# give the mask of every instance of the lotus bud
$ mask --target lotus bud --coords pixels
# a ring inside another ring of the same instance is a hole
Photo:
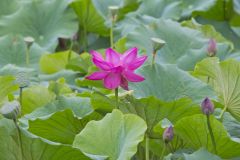
[[[7,102],[5,103],[0,110],[0,113],[6,118],[16,120],[18,116],[20,113],[20,108],[21,110],[20,103],[18,101],[14,100],[15,101]]]
[[[207,49],[209,58],[210,57],[214,57],[215,56],[217,51],[216,42],[214,39],[210,39],[208,43],[208,48]]]
[[[153,37],[152,39],[151,37],[152,45],[153,43],[153,48],[155,52],[158,50],[159,50],[164,46],[166,42],[163,40],[162,39]]]
[[[202,101],[201,106],[203,114],[208,115],[212,114],[214,111],[214,105],[208,97],[207,97]]]
[[[30,82],[29,78],[26,72],[18,72],[16,76],[16,82],[19,86],[20,88],[24,88],[28,86],[29,86]]]
[[[163,141],[166,143],[170,142],[173,138],[174,136],[173,128],[174,127],[170,126],[168,127],[164,130],[163,137]]]
[[[29,37],[25,37],[24,40],[28,48],[30,48],[34,41],[35,41],[33,37],[27,36]]]
[[[119,9],[119,6],[109,6],[108,8],[111,15],[113,21],[116,21]]]

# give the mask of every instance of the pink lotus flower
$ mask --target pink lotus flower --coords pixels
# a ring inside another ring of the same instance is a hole
[[[106,51],[106,58],[104,59],[101,54],[95,51],[90,51],[93,57],[92,60],[95,65],[101,70],[96,72],[95,72],[89,76],[86,77],[87,79],[92,80],[104,80],[104,86],[109,89],[115,89],[119,87],[120,86],[124,89],[128,90],[128,81],[133,82],[140,82],[144,80],[146,80],[142,76],[135,74],[134,71],[138,68],[144,63],[147,58],[147,56],[145,56],[137,57],[137,53],[138,49],[136,48],[132,48],[128,50],[123,54],[122,55],[110,48],[109,47]]]

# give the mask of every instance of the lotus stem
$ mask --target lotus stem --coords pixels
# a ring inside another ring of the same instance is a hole
[[[21,151],[21,160],[26,159],[24,157],[23,146],[21,134],[21,131],[17,123],[17,119],[13,119],[15,125],[17,129],[17,131],[18,139]]]
[[[114,36],[113,32],[115,21],[114,23],[114,19],[113,18],[111,22],[110,35],[110,44],[111,48],[114,48]]]
[[[145,160],[149,160],[149,138],[147,134],[146,135],[145,149]]]
[[[116,105],[117,110],[119,108],[118,101],[119,97],[118,99],[118,88],[115,89],[115,93]]]
[[[163,159],[166,148],[166,144],[167,145],[165,142],[164,144],[160,158],[160,160],[162,160]]]
[[[155,63],[156,55],[156,51],[153,51],[153,52],[152,56],[153,54],[152,58],[152,65],[156,64]]]
[[[207,124],[210,135],[214,150],[214,153],[217,154],[216,145],[215,139],[214,136],[210,122],[210,116],[209,115],[205,115],[207,116]]]
[[[23,87],[20,87],[20,89],[19,100],[21,107],[22,105],[22,97]]]
[[[73,41],[72,39],[71,42],[68,55],[68,63],[70,60],[72,55]]]
[[[29,52],[29,47],[27,47],[26,50],[26,65],[29,65],[30,54],[29,56],[30,53]]]

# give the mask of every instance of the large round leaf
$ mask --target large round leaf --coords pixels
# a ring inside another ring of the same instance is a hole
[[[102,120],[98,121],[90,121],[82,131],[76,137],[73,146],[79,148],[84,152],[90,155],[97,155],[101,157],[107,157],[111,160],[130,160],[132,156],[136,153],[138,143],[142,141],[147,127],[144,121],[136,115],[130,114],[123,115],[119,110],[113,110],[113,112],[106,115]]]
[[[33,120],[40,119],[46,119],[50,117],[51,115],[56,113],[57,112],[69,109],[73,111],[75,117],[81,118],[92,113],[93,111],[90,104],[90,99],[86,97],[79,97],[73,96],[71,97],[59,96],[58,99],[42,107],[40,107],[28,114],[21,118],[20,121],[26,126],[24,127],[28,127],[28,120],[35,121]]]
[[[184,156],[185,160],[201,160],[205,159],[208,160],[206,159],[211,160],[221,160],[220,157],[217,156],[212,154],[205,150],[205,149],[202,148],[197,151],[191,154],[184,154]]]
[[[108,29],[105,25],[104,22],[105,22],[104,18],[100,15],[93,4],[91,0],[75,0],[71,5],[71,6],[74,10],[78,16],[80,28],[86,31],[84,32],[90,32],[99,34],[104,36],[109,35]]]
[[[175,123],[180,119],[184,117],[200,113],[200,108],[198,104],[194,104],[191,100],[187,98],[183,98],[172,102],[167,102],[161,101],[154,97],[143,98],[141,99],[136,99],[130,96],[126,96],[120,105],[120,109],[125,113],[132,113],[137,115],[144,119],[146,121],[148,128],[147,132],[150,134],[152,133],[155,126],[161,120],[165,118],[169,120],[173,123]],[[159,137],[161,135],[154,135]]]
[[[3,16],[8,15],[15,12],[18,8],[19,9],[20,6],[18,0],[9,0],[11,1],[7,0],[1,0],[0,3],[0,17]]]
[[[96,120],[100,118],[101,116],[95,113],[90,114],[92,115],[87,116],[82,119],[77,118],[79,117],[74,116],[72,111],[68,109],[66,110],[54,113],[51,117],[46,117],[32,121],[29,121],[29,128],[28,130],[36,135],[47,139],[52,141],[57,142],[64,144],[72,144],[75,137],[85,126],[90,120]]]
[[[213,152],[213,146],[211,142],[210,135],[207,128],[207,119],[205,115],[196,115],[192,116],[186,117],[180,120],[176,123],[174,128],[177,135],[181,137],[184,141],[188,143],[189,146],[195,149],[202,148],[200,147],[205,147],[208,151]],[[213,117],[211,115],[210,120],[210,122],[212,127],[214,138],[215,136],[217,155],[218,155],[223,158],[232,158],[236,157],[240,155],[240,143],[237,142],[232,140],[229,136],[224,127],[220,122]]]
[[[207,58],[197,64],[194,71],[194,75],[202,77],[202,79],[206,81],[208,76],[209,78],[212,83],[210,83],[213,87],[217,93],[220,101],[224,106],[225,109],[230,112],[233,116],[239,120],[240,118],[240,98],[239,96],[240,92],[239,87],[240,89],[240,83],[239,79],[240,75],[240,64],[238,61],[231,59],[221,62],[220,63],[218,58]]]
[[[20,34],[24,36],[29,36],[33,37],[38,44],[43,47],[49,49],[55,49],[57,42],[58,37],[63,37],[65,38],[72,37],[77,30],[78,25],[73,11],[68,8],[69,0],[50,0],[52,1],[44,0],[33,0],[25,2],[21,1],[21,8],[16,12],[7,16],[0,18],[0,35],[4,35],[9,33]]]
[[[29,65],[26,64],[26,54],[27,50],[26,45],[22,37],[20,36],[13,36],[10,35],[6,36],[0,37],[0,65],[1,67],[10,63],[10,64],[14,64],[20,66],[28,66],[38,68],[38,63],[41,56],[43,52],[43,49],[37,45],[35,44],[30,48],[29,53]]]
[[[147,25],[140,25],[135,29],[127,35],[127,46],[136,46],[144,51],[151,57],[153,50],[153,46],[151,40],[152,37],[156,37],[165,40],[166,44],[157,54],[156,63],[164,63],[177,64],[181,69],[188,70],[192,70],[197,62],[203,58],[207,57],[207,49],[209,38],[209,36],[207,36],[203,33],[198,30],[187,27],[183,27],[177,22],[169,20],[153,20],[149,19]],[[217,56],[224,59],[230,48],[229,43],[219,43],[217,46],[218,51]]]
[[[144,76],[146,80],[140,83],[131,83],[130,88],[134,90],[134,95],[140,98],[141,97],[145,97],[154,96],[162,100],[167,101],[173,101],[182,97],[189,97],[194,100],[192,101],[199,102],[204,98],[207,96],[212,97],[214,96],[213,92],[210,88],[210,87],[198,80],[189,75],[188,73],[179,69],[174,65],[164,65],[156,64],[154,65],[149,65],[145,66],[138,70],[138,73]]]
[[[78,57],[77,53],[74,52],[70,50],[69,51],[59,52],[51,54],[46,54],[41,57],[40,62],[40,67],[42,72],[45,73],[50,74],[55,73],[59,71],[64,70],[71,59]]]
[[[32,87],[25,89],[22,94],[22,113],[25,114],[30,113],[35,110],[35,109],[43,106],[47,104],[55,99],[55,94],[47,89],[46,87],[40,86],[32,86]]]
[[[142,15],[146,15],[151,16],[157,18],[164,17],[162,18],[168,19],[172,19],[177,20],[180,18],[182,9],[181,6],[182,1],[168,0],[169,1],[163,0],[153,0],[149,1],[143,1],[136,12],[135,13]]]
[[[74,160],[90,160],[86,156],[82,154],[80,150],[72,148],[71,146],[62,145],[44,141],[38,137],[30,135],[23,130],[20,131],[20,135],[12,120],[1,119],[0,122],[0,144],[1,142],[0,148],[1,152],[0,153],[0,159],[3,160],[57,160],[61,159]],[[21,139],[22,145],[20,143],[19,139]]]
[[[138,4],[137,0],[100,0],[102,1],[97,0],[93,0],[93,3],[94,5],[102,16],[107,20],[110,21],[110,12],[108,8],[110,6],[118,6],[119,8],[118,14],[118,18],[122,18],[125,14],[138,8]]]
[[[18,88],[18,87],[15,83],[15,78],[11,76],[0,76],[0,89],[1,87],[0,94],[0,102],[3,101],[4,98],[9,94],[17,90]]]

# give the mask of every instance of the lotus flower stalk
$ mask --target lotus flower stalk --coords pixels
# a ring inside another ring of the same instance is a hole
[[[148,160],[149,160],[149,138],[147,134],[146,133],[145,146],[145,159]]]
[[[163,137],[164,145],[161,155],[160,159],[163,159],[164,154],[167,147],[169,147],[168,144],[168,143],[172,141],[174,137],[173,127],[171,126],[170,126],[166,128],[163,133]]]
[[[203,114],[205,114],[207,119],[207,125],[210,135],[211,139],[215,154],[217,154],[216,145],[216,143],[212,129],[210,121],[210,115],[213,114],[214,110],[214,105],[208,97],[207,97],[202,101],[201,106]]]

